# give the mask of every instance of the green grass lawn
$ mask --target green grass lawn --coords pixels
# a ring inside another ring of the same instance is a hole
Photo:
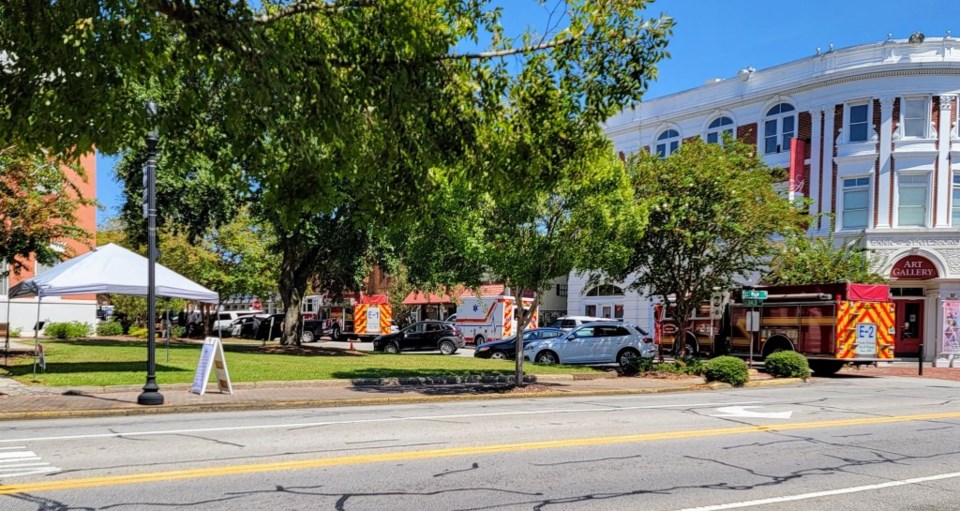
[[[392,355],[350,352],[306,346],[302,349],[283,347],[273,343],[263,347],[258,343],[227,343],[223,344],[231,382],[343,379],[386,377],[436,376],[489,374],[513,374],[513,361],[501,361],[434,354],[410,354]],[[10,358],[9,366],[0,366],[0,372],[24,383],[54,386],[87,386],[143,384],[146,372],[146,341],[80,340],[76,341],[47,341],[43,343],[47,370],[32,377],[33,357]],[[162,342],[158,342],[156,353],[158,384],[188,383],[192,381],[202,347],[201,343],[173,342],[169,348],[169,358]],[[544,366],[525,364],[525,374],[574,373],[596,373],[601,371],[589,367],[571,366]]]

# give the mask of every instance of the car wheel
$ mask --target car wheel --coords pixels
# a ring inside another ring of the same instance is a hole
[[[493,351],[490,356],[491,359],[502,360],[507,360],[508,358],[506,353],[501,351]]]
[[[809,366],[813,373],[819,376],[832,376],[844,367],[845,362],[821,361],[810,361]]]
[[[476,336],[474,339],[474,344],[475,346],[479,346],[485,342],[485,338],[482,336]]]
[[[399,354],[400,352],[399,346],[395,343],[389,343],[385,345],[383,349],[384,353],[391,354]]]
[[[440,343],[439,348],[442,354],[447,355],[451,355],[455,353],[457,349],[454,343],[450,341],[446,340]]]
[[[636,360],[640,358],[640,354],[636,349],[628,348],[630,349],[625,349],[620,352],[617,357],[617,363],[621,366],[625,366]]]
[[[334,341],[340,341],[341,339],[341,334],[339,326],[335,325],[334,325],[331,330],[331,339]]]
[[[559,363],[558,356],[554,352],[550,351],[545,351],[538,354],[535,359],[535,362],[539,364],[550,365]]]
[[[302,334],[301,338],[301,342],[305,343],[309,343],[314,342],[315,338],[313,332],[309,331],[304,331]]]

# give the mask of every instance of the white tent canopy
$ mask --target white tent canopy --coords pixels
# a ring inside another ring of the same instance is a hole
[[[107,244],[63,263],[11,288],[9,297],[26,296],[54,296],[92,294],[117,294],[143,296],[148,295],[148,259],[115,244]],[[157,263],[156,268],[156,295],[160,297],[180,298],[209,303],[219,303],[218,294]]]

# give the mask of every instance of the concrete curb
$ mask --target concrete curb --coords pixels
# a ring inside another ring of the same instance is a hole
[[[19,412],[0,412],[0,421],[69,418],[80,418],[185,413],[218,412],[253,410],[271,410],[309,408],[326,408],[344,406],[369,406],[393,404],[410,404],[432,402],[471,401],[498,399],[519,399],[536,398],[658,394],[667,393],[732,389],[729,384],[714,382],[708,384],[702,383],[680,385],[669,387],[634,389],[574,390],[549,390],[527,394],[501,393],[466,394],[439,396],[429,396],[417,395],[393,397],[332,399],[276,401],[271,402],[203,403],[154,407],[138,407],[111,409],[66,410]],[[802,379],[789,379],[763,380],[746,383],[744,387],[780,386],[804,383]]]

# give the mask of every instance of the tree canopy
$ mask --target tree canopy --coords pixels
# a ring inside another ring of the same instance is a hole
[[[762,277],[763,283],[773,285],[794,285],[818,283],[848,282],[861,283],[884,283],[889,280],[880,273],[877,262],[873,259],[869,250],[862,246],[862,239],[858,238],[838,242],[832,233],[828,236],[815,238],[809,237],[804,232],[797,232],[790,235],[777,245],[768,270]]]
[[[636,197],[649,199],[652,203],[646,230],[633,242],[630,261],[615,277],[665,301],[670,297],[675,300],[678,317],[686,317],[701,303],[708,300],[714,288],[729,289],[737,280],[744,281],[763,267],[775,250],[772,237],[802,231],[807,223],[800,205],[781,197],[774,188],[776,171],[765,166],[756,155],[753,147],[728,139],[722,144],[709,144],[698,140],[685,143],[678,151],[663,159],[645,152],[634,155],[629,162]]]
[[[87,179],[80,165],[68,166],[38,151],[28,151],[16,146],[0,149],[0,223],[4,228],[0,233],[0,261],[7,261],[14,273],[22,271],[32,255],[41,263],[50,265],[60,262],[62,258],[73,255],[69,245],[58,247],[53,244],[71,239],[85,244],[91,242],[91,234],[78,226],[76,212],[79,207],[96,205],[94,200],[83,196],[74,179]],[[0,272],[8,272],[4,266]]]

